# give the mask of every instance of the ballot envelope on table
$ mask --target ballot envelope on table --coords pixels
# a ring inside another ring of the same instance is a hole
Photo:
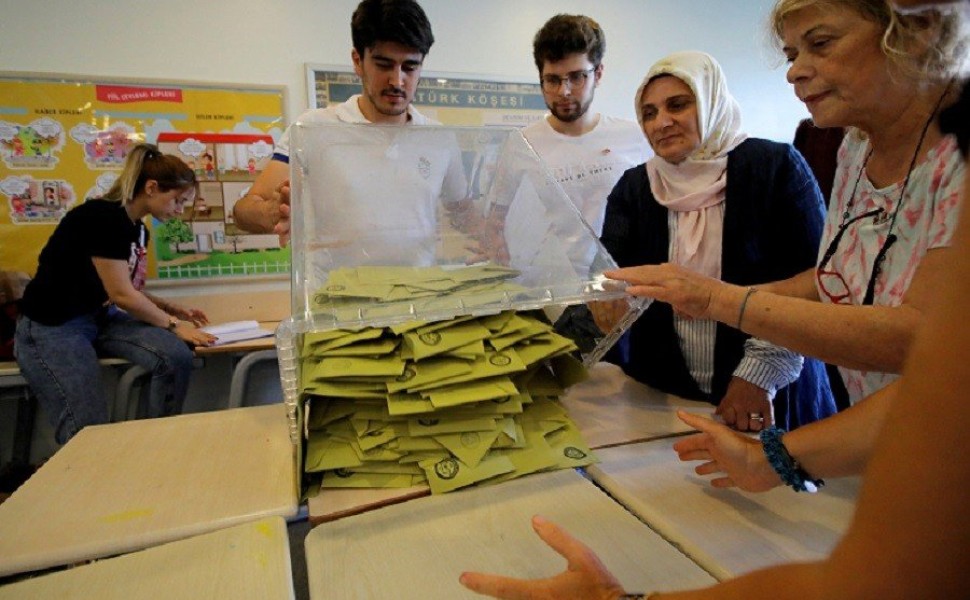
[[[511,316],[546,313],[553,319],[567,306],[626,298],[623,286],[602,276],[616,265],[556,180],[517,129],[492,127],[402,126],[296,123],[291,128],[290,180],[291,186],[292,314],[276,331],[283,392],[299,475],[303,475],[307,427],[304,383],[310,375],[316,376],[325,395],[336,385],[346,397],[366,403],[368,397],[384,396],[372,383],[399,368],[384,358],[395,343],[416,359],[447,349],[450,359],[480,350],[483,323],[500,329]],[[461,385],[461,373],[432,373],[431,360],[422,376],[432,381],[458,381],[436,397],[394,396],[396,411],[419,410],[420,402],[459,403],[500,393],[504,384],[497,374],[482,384]],[[583,361],[597,361],[641,312],[645,304],[634,302],[621,323],[582,355]],[[301,372],[301,354],[311,345],[327,352],[328,360],[313,365],[314,374]],[[375,337],[372,328],[400,328],[400,343]],[[511,343],[536,323],[518,323],[516,331],[501,337]],[[434,322],[468,320],[436,335]],[[352,377],[330,380],[336,369],[345,369]],[[453,364],[437,360],[438,369],[456,368]],[[384,478],[401,478],[404,473],[383,473]],[[424,347],[430,339],[437,348]]]

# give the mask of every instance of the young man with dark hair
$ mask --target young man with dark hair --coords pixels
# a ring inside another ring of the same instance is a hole
[[[543,97],[550,112],[542,119],[524,128],[522,132],[596,234],[602,234],[607,199],[615,184],[627,169],[644,163],[652,154],[643,132],[636,123],[590,111],[591,106],[604,71],[605,35],[597,22],[588,16],[560,14],[548,20],[536,34],[533,41],[533,55],[539,74]],[[602,336],[585,305],[567,307],[556,323],[557,331],[573,339],[583,352],[590,352]],[[590,263],[592,252],[584,256],[571,257],[574,263]],[[590,264],[574,264],[579,269],[589,268]],[[605,360],[615,360],[611,354]]]
[[[543,119],[523,129],[523,134],[546,164],[597,235],[601,233],[607,197],[616,182],[627,169],[645,162],[651,153],[644,134],[636,123],[589,111],[604,70],[605,36],[599,24],[588,16],[560,14],[548,20],[535,36],[533,43],[534,57],[539,74],[543,96],[550,113]]]
[[[422,8],[413,0],[363,0],[353,13],[351,24],[353,48],[351,54],[354,70],[361,80],[362,91],[341,104],[306,111],[297,119],[303,123],[322,122],[402,124],[426,125],[433,122],[411,107],[420,77],[423,61],[434,41],[430,23]],[[283,243],[289,236],[289,153],[290,131],[289,127],[276,145],[273,158],[254,183],[247,194],[237,202],[234,208],[234,219],[241,229],[255,233],[278,233]]]

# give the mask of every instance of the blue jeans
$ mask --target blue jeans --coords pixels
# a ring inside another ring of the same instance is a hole
[[[149,418],[179,413],[185,399],[194,356],[188,345],[171,332],[135,319],[115,307],[92,314],[77,317],[57,326],[46,326],[23,316],[18,319],[15,337],[15,355],[22,373],[47,415],[58,443],[64,444],[84,426],[108,422],[107,400],[104,392],[98,355],[123,358],[150,371],[151,377],[146,414]]]

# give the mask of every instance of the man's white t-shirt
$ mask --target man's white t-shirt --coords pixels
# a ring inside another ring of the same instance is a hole
[[[308,110],[301,114],[296,122],[309,123],[337,123],[360,124],[372,124],[369,120],[364,116],[359,107],[360,94],[356,94],[343,103],[322,108]],[[275,146],[273,158],[282,162],[288,162],[291,126],[286,129]],[[411,105],[407,107],[409,125],[435,125],[440,124],[424,116]]]
[[[584,219],[599,237],[602,232],[607,198],[616,183],[626,170],[645,162],[652,154],[642,130],[632,121],[600,115],[598,123],[590,132],[580,136],[568,136],[555,131],[545,118],[524,128],[522,133],[582,214]]]
[[[305,236],[315,247],[324,249],[331,257],[319,260],[331,267],[370,264],[425,265],[434,261],[439,206],[464,201],[468,192],[459,148],[453,135],[436,127],[402,128],[376,125],[372,127],[343,128],[338,132],[316,134],[312,127],[302,130],[306,172],[304,194],[313,200],[298,210],[305,218],[304,226]],[[297,121],[304,124],[371,124],[360,111],[356,95],[342,104],[305,112]],[[274,159],[288,162],[293,133],[290,126],[276,146]],[[410,125],[436,124],[409,106]]]

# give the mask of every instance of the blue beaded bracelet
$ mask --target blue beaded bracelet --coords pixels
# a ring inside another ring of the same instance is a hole
[[[788,452],[781,439],[786,431],[775,426],[773,426],[761,431],[760,438],[767,459],[784,483],[792,488],[797,492],[805,491],[811,493],[817,492],[824,484],[823,479],[814,479],[800,467],[798,463]]]

